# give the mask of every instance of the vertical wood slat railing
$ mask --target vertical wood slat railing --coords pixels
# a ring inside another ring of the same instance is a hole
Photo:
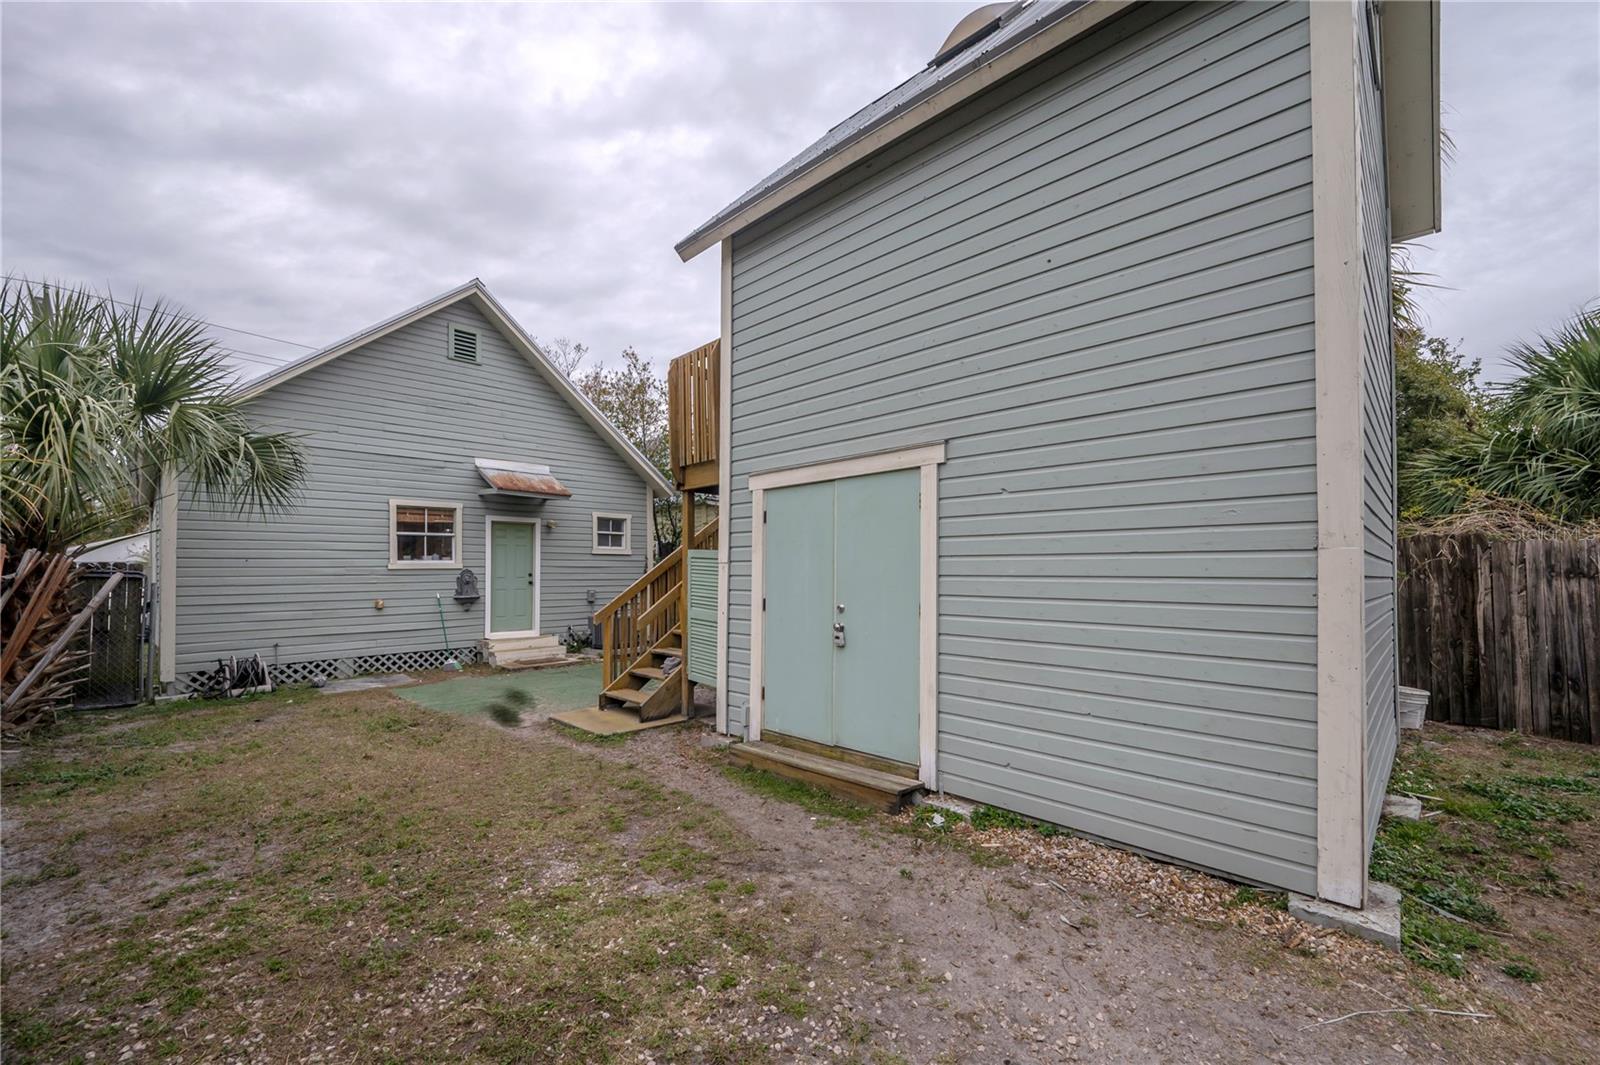
[[[681,625],[681,586],[686,577],[686,551],[681,546],[659,562],[618,596],[596,612],[595,619],[602,633],[602,687],[608,687],[634,665],[636,661]],[[718,540],[718,523],[714,520],[690,538],[689,546],[695,550],[716,548]]]
[[[718,455],[718,424],[720,397],[720,338],[672,360],[668,368],[668,408],[670,461],[676,481],[681,487],[685,482],[685,471],[699,464],[716,462]]]

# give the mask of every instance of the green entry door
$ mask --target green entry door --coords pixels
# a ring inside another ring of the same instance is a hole
[[[490,585],[489,604],[491,633],[515,633],[530,632],[534,627],[535,564],[534,551],[535,526],[529,523],[497,521],[491,523],[490,548]]]
[[[763,710],[765,730],[915,765],[919,762],[918,725],[919,583],[920,569],[920,471],[906,470],[770,490],[765,495],[764,557]]]

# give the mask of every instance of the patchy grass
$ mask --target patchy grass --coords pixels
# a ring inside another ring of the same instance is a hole
[[[1591,821],[1600,809],[1600,753],[1575,745],[1533,741],[1517,735],[1493,736],[1429,727],[1425,738],[1407,738],[1400,751],[1389,790],[1421,796],[1427,816],[1421,821],[1384,820],[1374,845],[1371,875],[1403,890],[1403,944],[1406,954],[1421,965],[1457,977],[1466,975],[1472,957],[1501,958],[1520,931],[1504,911],[1507,904],[1532,897],[1554,899],[1592,888],[1562,873],[1558,858],[1575,850],[1573,828]],[[1500,968],[1513,979],[1532,982],[1524,973],[1538,973],[1532,965],[1514,959]]]
[[[761,1061],[789,1017],[803,1016],[830,979],[827,965],[807,962],[816,933],[784,915],[796,906],[741,875],[750,843],[721,813],[632,770],[557,743],[511,742],[485,722],[423,709],[385,691],[182,705],[75,720],[4,775],[4,801],[17,812],[7,840],[3,1042],[6,1061],[115,1060],[136,1035],[151,1057],[364,1060],[634,1060],[643,1049],[660,1060]],[[718,1019],[729,1010],[773,1021],[732,1030]]]

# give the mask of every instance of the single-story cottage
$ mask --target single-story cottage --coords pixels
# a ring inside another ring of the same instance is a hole
[[[475,279],[242,386],[246,412],[258,429],[302,433],[310,470],[298,501],[289,512],[265,516],[214,506],[174,483],[164,484],[157,515],[156,577],[160,682],[171,692],[207,690],[221,660],[259,655],[280,683],[363,672],[435,667],[450,659],[513,664],[555,657],[568,628],[587,634],[593,612],[650,566],[652,498],[673,488],[548,358],[480,281]]]
[[[1438,4],[1434,3],[1136,3],[1084,0],[989,5],[963,20],[924,69],[847,119],[696,229],[677,248],[686,260],[720,244],[722,263],[717,727],[745,741],[851,761],[1182,863],[1352,906],[1365,902],[1368,858],[1396,743],[1394,414],[1390,301],[1390,243],[1439,230]]]

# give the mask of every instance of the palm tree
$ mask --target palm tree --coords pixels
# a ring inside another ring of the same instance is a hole
[[[306,473],[304,448],[293,435],[253,429],[236,396],[224,352],[207,336],[204,325],[163,301],[122,303],[105,294],[25,281],[7,281],[0,288],[0,532],[6,571],[5,638],[11,640],[29,603],[31,611],[19,625],[33,635],[65,633],[74,610],[69,565],[54,567],[66,580],[45,579],[47,567],[36,563],[26,574],[17,567],[29,548],[53,560],[94,537],[141,528],[150,519],[164,474],[174,474],[196,495],[218,506],[269,512],[289,506]],[[7,673],[0,681],[9,692],[24,672],[41,669],[26,703],[7,699],[0,726],[13,733],[53,717],[56,701],[68,691],[77,656],[60,654],[42,637],[5,655]]]
[[[0,491],[0,528],[12,555],[26,548],[58,553],[83,540],[142,521],[151,512],[163,470],[175,471],[195,494],[223,506],[274,512],[290,504],[305,474],[304,450],[291,434],[255,431],[233,395],[233,377],[224,355],[200,323],[163,301],[123,303],[85,290],[8,280],[0,290],[0,461],[5,482]]]
[[[1503,500],[1530,506],[1560,523],[1580,524],[1600,521],[1600,310],[1590,308],[1551,335],[1530,344],[1519,344],[1508,353],[1518,376],[1492,391],[1481,425],[1447,448],[1414,457],[1401,472],[1406,491],[1423,517],[1447,516],[1484,500]]]

